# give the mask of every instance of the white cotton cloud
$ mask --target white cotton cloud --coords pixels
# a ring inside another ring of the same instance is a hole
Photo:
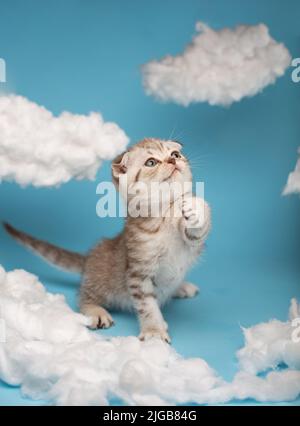
[[[48,293],[35,276],[22,270],[17,270],[7,273],[0,266],[0,312],[5,323],[6,333],[5,339],[0,340],[0,378],[7,383],[21,387],[23,394],[34,399],[44,399],[58,405],[105,405],[109,403],[109,397],[114,396],[131,405],[169,405],[194,401],[200,404],[219,403],[237,399],[253,398],[259,401],[286,401],[295,399],[300,394],[299,343],[294,343],[289,339],[292,324],[275,321],[250,328],[245,331],[246,345],[238,354],[241,370],[237,373],[232,382],[226,382],[201,358],[184,359],[170,346],[158,340],[141,342],[135,337],[121,337],[106,339],[100,334],[87,330],[88,319],[82,315],[74,312],[68,307],[63,296]],[[290,368],[271,371],[264,377],[258,377],[255,373],[271,368],[276,368],[283,360]],[[297,304],[294,300],[293,310],[294,316],[299,313]],[[275,343],[276,335],[280,341],[279,348]]]
[[[299,158],[296,164],[295,170],[293,171],[289,174],[287,183],[283,191],[283,195],[287,195],[293,193],[300,193],[300,160]],[[299,156],[300,154],[300,147],[298,150]]]
[[[291,368],[300,370],[300,343],[293,342],[293,332],[297,331],[293,326],[292,319],[288,322],[282,322],[274,319],[267,323],[259,324],[248,329],[244,329],[245,345],[237,354],[241,369],[254,374],[265,371],[269,368],[276,368],[279,364],[283,363]],[[299,337],[300,335],[300,311],[298,311],[299,323]]]
[[[88,115],[81,115],[64,112],[57,117],[45,108],[21,96],[13,95],[0,96],[0,180],[14,181],[21,185],[31,184],[38,187],[57,186],[68,181],[73,178],[78,179],[93,179],[103,160],[110,160],[123,151],[128,143],[128,138],[124,132],[117,124],[110,122],[105,122],[100,113],[92,112]]]
[[[267,26],[263,24],[251,26],[241,25],[234,28],[226,28],[215,31],[199,21],[196,28],[199,32],[185,49],[183,53],[176,56],[169,55],[159,60],[154,60],[147,63],[142,67],[143,81],[146,93],[164,101],[171,101],[184,106],[197,102],[207,102],[212,105],[229,105],[247,96],[253,96],[284,74],[291,61],[291,56],[284,45],[273,40],[269,34]]]

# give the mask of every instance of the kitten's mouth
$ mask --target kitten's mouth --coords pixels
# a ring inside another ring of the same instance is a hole
[[[180,175],[182,171],[182,170],[176,165],[170,176],[173,176],[177,171]]]
[[[169,176],[162,181],[167,181],[174,175],[175,175],[176,172],[181,173],[181,170],[175,166],[175,167]]]

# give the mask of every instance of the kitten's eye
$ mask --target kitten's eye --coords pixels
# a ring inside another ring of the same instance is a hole
[[[181,156],[179,152],[178,151],[174,151],[171,153],[171,157],[179,159],[177,158],[181,158]]]
[[[157,165],[157,163],[158,163],[156,159],[152,158],[151,158],[147,160],[145,164],[145,166],[149,167],[153,167]]]

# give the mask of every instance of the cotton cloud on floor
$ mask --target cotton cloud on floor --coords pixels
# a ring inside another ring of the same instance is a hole
[[[57,186],[72,179],[94,178],[97,171],[103,160],[110,160],[124,150],[128,142],[128,138],[122,129],[117,124],[104,121],[100,113],[92,112],[88,115],[79,115],[64,111],[58,118],[45,108],[21,96],[13,95],[0,96],[0,180],[13,180],[21,185],[31,184],[35,186]]]
[[[240,369],[231,383],[225,382],[202,358],[184,359],[170,346],[160,341],[141,342],[135,337],[122,337],[106,339],[99,334],[87,329],[88,319],[82,315],[72,311],[65,301],[64,296],[48,293],[35,276],[23,270],[17,270],[7,273],[0,266],[0,304],[1,314],[6,326],[6,335],[0,344],[0,378],[5,382],[15,386],[20,386],[24,395],[34,399],[43,399],[58,405],[94,404],[105,405],[109,403],[109,397],[114,396],[131,405],[166,405],[193,401],[200,404],[228,402],[233,399],[253,398],[259,401],[287,401],[295,399],[300,393],[300,343],[292,343],[291,336],[294,330],[291,322],[272,321],[244,330],[245,338],[245,346],[238,353]],[[300,315],[299,306],[293,301],[291,319]],[[262,378],[255,374],[270,368],[275,369]],[[275,370],[282,361],[289,367],[283,370]]]
[[[283,195],[287,195],[293,193],[300,193],[300,159],[298,159],[295,169],[295,170],[290,173],[288,177],[288,180],[283,192]],[[300,147],[298,150],[299,156],[300,154]]]
[[[227,28],[215,31],[199,21],[196,28],[199,32],[181,55],[175,56],[168,55],[160,60],[154,60],[142,66],[143,81],[146,93],[164,101],[171,101],[185,106],[195,102],[207,102],[212,105],[229,105],[235,101],[239,101],[246,96],[253,96],[270,84],[274,83],[277,77],[282,76],[291,61],[291,56],[285,46],[272,39],[267,28],[264,24],[253,26],[240,25],[233,29]]]

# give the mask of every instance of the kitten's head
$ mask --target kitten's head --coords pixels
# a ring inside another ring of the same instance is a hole
[[[167,140],[161,140],[152,138],[148,138],[141,141],[119,156],[113,161],[112,170],[113,181],[118,189],[122,178],[126,176],[128,186],[132,186],[139,182],[148,185],[154,182],[159,183],[167,182],[172,183],[176,182],[182,184],[186,182],[191,182],[192,178],[191,170],[188,161],[181,151],[183,146],[178,142]]]

